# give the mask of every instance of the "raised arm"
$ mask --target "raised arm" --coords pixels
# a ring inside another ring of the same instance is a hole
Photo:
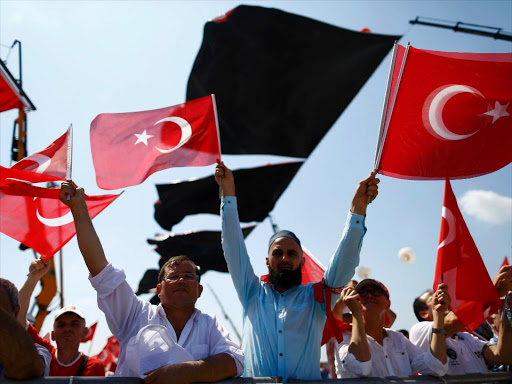
[[[340,287],[346,284],[352,278],[359,263],[359,256],[362,245],[363,236],[366,232],[366,228],[364,225],[367,204],[370,197],[374,200],[378,194],[378,183],[381,181],[375,177],[375,173],[371,172],[369,176],[358,184],[351,203],[351,213],[349,214],[345,228],[337,249],[330,261],[329,265],[325,273],[325,279],[328,286],[333,287]]]
[[[78,243],[79,247],[89,271],[92,276],[96,276],[100,272],[108,265],[102,246],[91,221],[85,199],[85,193],[83,188],[76,185],[71,179],[61,184],[60,200],[70,208],[74,219]]]
[[[17,318],[18,322],[24,327],[26,326],[26,318],[28,311],[31,297],[36,286],[38,282],[48,271],[50,267],[50,263],[41,258],[32,261],[29,267],[29,273],[27,277],[26,281],[23,286],[19,291],[19,301],[20,309],[18,313]]]
[[[342,300],[352,312],[352,333],[348,351],[353,354],[356,359],[361,362],[369,361],[371,359],[371,355],[364,324],[362,307],[360,303],[360,296],[354,288],[348,287],[343,290],[342,295]]]
[[[432,298],[433,302],[433,306],[432,311],[433,319],[432,338],[430,346],[432,355],[436,357],[441,363],[445,364],[447,360],[446,353],[446,330],[444,324],[445,315],[451,301],[448,291],[448,286],[445,284],[439,284],[437,289]]]
[[[217,165],[215,172],[215,179],[222,187],[222,195],[223,197],[221,207],[222,231],[222,245],[229,272],[240,299],[243,303],[255,297],[255,291],[258,287],[259,281],[253,270],[247,251],[238,216],[237,203],[235,195],[235,186],[233,174],[222,162]]]
[[[512,328],[507,316],[501,316],[502,312],[501,310],[499,314],[502,319],[499,328],[498,341],[497,345],[488,347],[484,349],[484,358],[487,365],[512,365]]]

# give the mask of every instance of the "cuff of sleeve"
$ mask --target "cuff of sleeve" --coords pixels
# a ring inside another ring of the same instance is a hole
[[[352,353],[348,353],[341,362],[342,368],[346,371],[350,372],[359,376],[369,376],[372,366],[371,359],[364,362],[358,361]]]
[[[426,358],[425,364],[426,364],[429,369],[433,372],[434,372],[439,376],[443,376],[447,373],[448,369],[448,358],[447,360],[445,364],[444,364],[434,356],[431,352],[430,347],[429,349]]]
[[[221,202],[222,208],[227,208],[236,209],[237,207],[237,200],[236,196],[228,196],[226,197],[222,197]]]
[[[89,275],[89,279],[93,287],[97,292],[99,298],[105,297],[112,293],[118,286],[126,280],[126,276],[123,270],[117,269],[113,267],[110,262],[100,273],[93,277]]]
[[[347,219],[347,224],[348,222],[349,227],[356,228],[360,228],[364,230],[366,230],[365,223],[365,216],[359,214],[353,213],[349,211]]]

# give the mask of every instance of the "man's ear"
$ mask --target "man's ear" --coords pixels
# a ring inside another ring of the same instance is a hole
[[[159,282],[156,286],[157,294],[159,297],[162,287],[160,283]]]
[[[51,340],[55,341],[55,333],[52,329],[51,334]]]
[[[423,311],[419,311],[419,316],[425,320],[429,320],[429,311],[427,310],[421,310]]]
[[[306,261],[306,257],[305,259],[304,255],[302,255],[301,260],[301,268],[303,267]]]
[[[269,267],[270,267],[269,263],[269,259],[270,258],[266,257],[266,266]]]
[[[200,297],[203,291],[203,286],[201,285],[199,285],[199,292],[198,299]]]

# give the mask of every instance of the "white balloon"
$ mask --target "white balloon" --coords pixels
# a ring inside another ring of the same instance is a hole
[[[362,279],[366,279],[370,277],[371,275],[371,269],[367,267],[363,266],[362,266],[358,268],[358,273],[357,271],[358,276]]]
[[[413,263],[414,262],[416,258],[416,254],[414,250],[412,248],[408,247],[403,247],[405,248],[400,249],[398,253],[399,260],[407,264]]]

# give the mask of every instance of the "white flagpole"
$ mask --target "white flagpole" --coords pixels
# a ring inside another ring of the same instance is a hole
[[[68,133],[67,154],[67,158],[66,179],[70,180],[72,176],[72,159],[73,139],[73,128],[72,124],[70,124],[68,129]]]
[[[377,155],[379,152],[382,145],[382,138],[385,122],[386,115],[388,104],[390,90],[392,82],[394,68],[396,60],[396,56],[398,48],[398,43],[399,42],[395,41],[392,53],[391,62],[389,70],[388,79],[384,101],[382,110],[378,140],[376,146],[374,164],[374,171],[376,172],[378,168]]]
[[[220,133],[217,110],[215,94],[211,94],[214,112],[216,126],[218,138],[219,152],[219,161],[221,161],[221,150]],[[222,177],[220,177],[219,188],[219,200],[222,196]]]
[[[410,46],[410,41],[407,45],[401,65],[399,74],[394,92],[392,101],[390,109],[387,117],[386,122],[382,136],[381,144],[380,144],[376,155],[375,164],[375,169],[379,168],[382,152],[386,137],[390,121],[393,111],[398,91],[400,83],[403,73],[408,53]]]

